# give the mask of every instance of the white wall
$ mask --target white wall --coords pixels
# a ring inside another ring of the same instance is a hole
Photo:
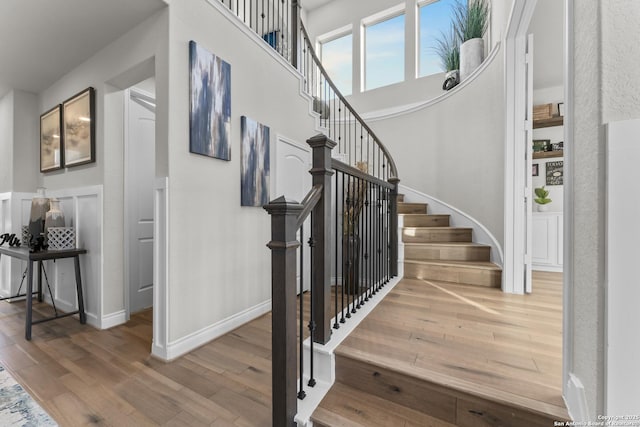
[[[368,121],[370,126],[386,145],[396,162],[402,184],[432,196],[463,211],[480,222],[503,244],[504,226],[503,222],[504,212],[504,102],[503,63],[499,51],[493,62],[465,87],[455,90],[435,104],[402,115]]]
[[[3,159],[0,169],[0,192],[7,192],[12,190],[13,180],[13,110],[14,112],[13,104],[14,92],[10,90],[4,97],[0,98],[0,159]]]
[[[40,113],[45,111],[89,86],[96,88],[96,162],[45,174],[39,174],[39,184],[52,191],[95,185],[103,185],[104,209],[101,225],[104,233],[102,262],[109,267],[104,269],[103,283],[108,284],[101,295],[103,314],[120,313],[124,308],[123,247],[123,211],[124,207],[123,184],[123,134],[117,123],[121,120],[122,100],[119,108],[113,105],[117,102],[119,90],[127,88],[116,85],[133,78],[130,84],[151,76],[142,74],[139,80],[134,79],[142,64],[155,63],[156,78],[162,88],[157,97],[166,101],[168,78],[163,60],[167,55],[168,11],[164,10],[155,14],[93,56],[40,94]],[[166,109],[159,108],[156,133],[159,153],[166,153],[167,130]]]
[[[606,241],[605,236],[606,181],[605,176],[605,144],[604,125],[610,121],[640,118],[640,103],[637,98],[640,91],[640,81],[626,70],[637,68],[637,61],[640,45],[630,41],[639,39],[637,23],[640,19],[640,5],[632,0],[601,0],[588,2],[574,0],[574,53],[573,106],[575,113],[572,129],[574,133],[573,162],[573,210],[570,222],[575,231],[571,242],[572,252],[568,261],[572,265],[573,279],[571,284],[574,311],[567,313],[573,324],[573,350],[572,371],[584,384],[588,413],[593,420],[603,412],[606,389],[604,379],[604,306]],[[627,333],[636,333],[631,324]]]
[[[12,90],[0,100],[0,158],[2,162],[0,169],[0,191],[35,191],[40,164],[39,139],[39,115],[37,105],[37,95],[19,90]]]
[[[309,101],[299,95],[300,83],[297,72],[275,59],[265,43],[256,44],[257,36],[244,34],[214,6],[204,0],[171,3],[170,56],[169,170],[169,325],[169,343],[178,346],[188,342],[184,349],[215,336],[217,327],[237,315],[268,303],[271,295],[270,253],[265,244],[270,240],[270,218],[262,208],[240,207],[240,117],[244,115],[270,127],[272,150],[275,145],[275,135],[280,134],[301,143],[314,134],[315,121],[309,113]],[[190,39],[223,59],[231,65],[232,116],[231,129],[231,162],[189,153],[189,43]],[[271,180],[276,174],[271,170]]]

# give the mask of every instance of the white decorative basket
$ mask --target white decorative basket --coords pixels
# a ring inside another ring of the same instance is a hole
[[[22,236],[21,245],[26,247],[29,246],[31,238],[31,234],[29,231],[29,227],[28,225],[24,225],[23,227],[22,225]]]
[[[49,249],[57,250],[68,249],[74,249],[76,244],[76,240],[75,229],[71,227],[49,227],[48,230],[48,241]]]

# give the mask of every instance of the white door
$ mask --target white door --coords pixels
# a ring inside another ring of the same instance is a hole
[[[301,145],[279,137],[277,142],[276,151],[276,176],[275,195],[274,199],[283,195],[298,202],[302,201],[311,188],[312,178],[309,172],[311,168],[311,151],[310,147]],[[308,218],[303,227],[303,238],[302,244],[304,248],[304,265],[305,273],[303,285],[304,291],[310,290],[309,276],[310,270],[310,249],[307,243],[310,236],[310,221]],[[299,294],[300,272],[298,271],[297,279],[298,283],[298,292]]]
[[[153,296],[153,268],[154,190],[155,168],[155,100],[151,96],[136,89],[131,89],[126,92],[126,101],[125,176],[125,228],[126,232],[125,265],[129,288],[129,315],[152,306]]]
[[[532,150],[533,98],[533,34],[529,34],[527,40],[526,69],[526,104],[525,108],[526,116],[526,124],[525,128],[526,136],[525,141],[526,145],[525,150],[526,165],[525,170],[525,206],[526,226],[524,266],[524,289],[526,293],[532,293],[532,216],[533,204],[532,167]]]

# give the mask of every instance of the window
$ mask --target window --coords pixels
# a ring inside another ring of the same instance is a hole
[[[421,77],[445,71],[441,63],[439,56],[435,53],[436,39],[440,38],[443,33],[449,34],[452,20],[452,10],[456,0],[436,0],[423,5],[419,7],[419,77]]]
[[[348,34],[341,37],[333,39],[329,41],[321,43],[321,61],[330,78],[344,96],[352,94],[352,71],[353,67],[352,40],[352,34]]]
[[[403,14],[365,27],[365,91],[399,82],[404,81],[405,42],[405,15]]]

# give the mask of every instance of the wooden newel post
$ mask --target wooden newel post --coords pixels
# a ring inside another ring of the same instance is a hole
[[[390,273],[390,277],[396,277],[398,274],[398,207],[397,203],[398,187],[400,180],[396,177],[388,178],[388,182],[394,186],[391,191],[390,210],[390,221],[389,225],[390,229]]]
[[[331,178],[334,173],[331,164],[331,150],[337,145],[325,135],[321,134],[306,140],[313,150],[312,155],[313,162],[311,171],[313,186],[322,185],[322,194],[312,213],[312,228],[311,233],[314,245],[311,273],[312,304],[313,320],[315,324],[314,343],[326,344],[331,338],[331,306],[330,302],[331,294],[330,289],[331,267]]]
[[[304,206],[295,201],[287,200],[284,196],[270,202],[264,208],[271,216],[272,237],[268,245],[272,253],[272,426],[295,426],[294,418],[297,412],[297,389],[296,382],[297,378],[296,329],[296,291],[297,251],[300,244],[296,237],[297,228],[295,224]]]

